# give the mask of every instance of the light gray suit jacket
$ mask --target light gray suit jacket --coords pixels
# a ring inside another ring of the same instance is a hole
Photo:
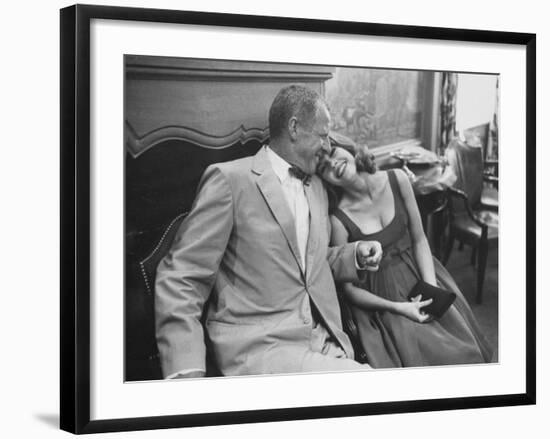
[[[306,274],[301,268],[294,221],[287,204],[281,185],[272,168],[264,147],[255,156],[210,166],[203,175],[192,210],[180,227],[171,249],[158,266],[155,290],[156,334],[164,376],[186,369],[205,368],[205,347],[203,329],[200,319],[205,302],[213,294],[207,313],[206,326],[218,367],[224,375],[300,372],[303,358],[310,347],[312,326],[301,306],[307,293],[318,310],[324,325],[341,346],[349,358],[354,358],[351,343],[343,331],[333,276],[340,281],[357,281],[354,243],[329,249],[330,227],[326,192],[319,177],[314,176],[306,191],[310,209],[310,228],[306,259]]]

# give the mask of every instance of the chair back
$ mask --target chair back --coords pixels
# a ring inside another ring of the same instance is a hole
[[[154,288],[157,266],[169,250],[179,226],[187,214],[183,213],[177,216],[170,222],[145,258],[135,263],[128,264],[126,278],[125,317],[125,354],[126,358],[125,365],[125,379],[129,381],[162,379],[162,375],[155,333]]]
[[[447,161],[454,171],[457,177],[454,187],[465,192],[468,198],[471,207],[474,208],[480,203],[483,184],[483,152],[481,146],[472,146],[462,141],[458,138],[453,138],[449,144],[445,153]],[[455,212],[464,210],[463,202],[452,202],[452,207]]]
[[[156,245],[149,255],[139,262],[140,269],[143,280],[145,294],[146,312],[150,315],[150,319],[153,324],[153,330],[148,333],[154,335],[154,288],[156,277],[156,270],[161,261],[168,252],[175,238],[177,232],[181,224],[185,219],[188,213],[186,212],[178,215],[170,222]],[[149,370],[156,371],[152,379],[160,379],[160,358],[155,336],[144,345],[148,347],[149,351],[147,357],[150,364]],[[219,376],[220,373],[214,361],[210,346],[210,342],[206,338],[207,354],[206,361],[207,367],[206,376]],[[207,302],[205,309],[209,306]],[[203,318],[206,314],[204,311]]]
[[[146,294],[152,297],[154,296],[154,288],[156,277],[156,270],[160,262],[168,252],[178,230],[180,225],[188,214],[185,212],[176,216],[165,229],[163,234],[154,248],[149,255],[139,262],[141,274],[142,275]]]

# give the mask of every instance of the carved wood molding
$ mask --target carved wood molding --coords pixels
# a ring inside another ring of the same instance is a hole
[[[242,125],[233,131],[223,136],[213,136],[187,127],[179,126],[166,126],[150,132],[142,136],[138,136],[136,132],[127,120],[125,126],[126,137],[125,142],[128,151],[135,159],[151,148],[158,144],[168,140],[179,140],[191,143],[197,146],[208,149],[223,149],[231,146],[238,142],[242,144],[252,140],[260,142],[265,142],[269,137],[269,128],[253,128],[247,129]],[[375,148],[371,150],[377,160],[384,159],[388,159],[391,153],[407,147],[419,147],[423,144],[418,138],[391,144]],[[332,142],[337,144],[347,138],[334,132],[331,135]],[[353,143],[349,138],[347,141]]]
[[[233,81],[270,81],[274,80],[288,82],[311,82],[322,83],[331,78],[334,68],[323,66],[314,66],[291,64],[242,61],[232,61],[159,57],[126,55],[126,69],[127,79],[143,79],[198,80]]]
[[[234,131],[222,136],[212,136],[187,127],[179,126],[167,126],[152,131],[142,136],[138,136],[136,132],[127,120],[125,126],[126,137],[125,141],[128,152],[135,158],[136,158],[151,148],[160,143],[169,140],[179,140],[191,143],[198,146],[209,149],[224,149],[238,142],[243,144],[252,140],[263,142],[269,138],[269,129],[252,128],[248,129],[242,125]]]

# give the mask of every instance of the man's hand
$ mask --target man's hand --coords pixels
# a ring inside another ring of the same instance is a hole
[[[377,241],[359,241],[356,248],[356,259],[359,267],[372,271],[377,271],[381,259],[383,254],[381,244]]]

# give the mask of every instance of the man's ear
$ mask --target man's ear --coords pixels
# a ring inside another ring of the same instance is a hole
[[[288,130],[289,136],[292,141],[296,140],[298,135],[297,131],[298,129],[298,125],[297,118],[295,117],[291,117],[288,122]]]

